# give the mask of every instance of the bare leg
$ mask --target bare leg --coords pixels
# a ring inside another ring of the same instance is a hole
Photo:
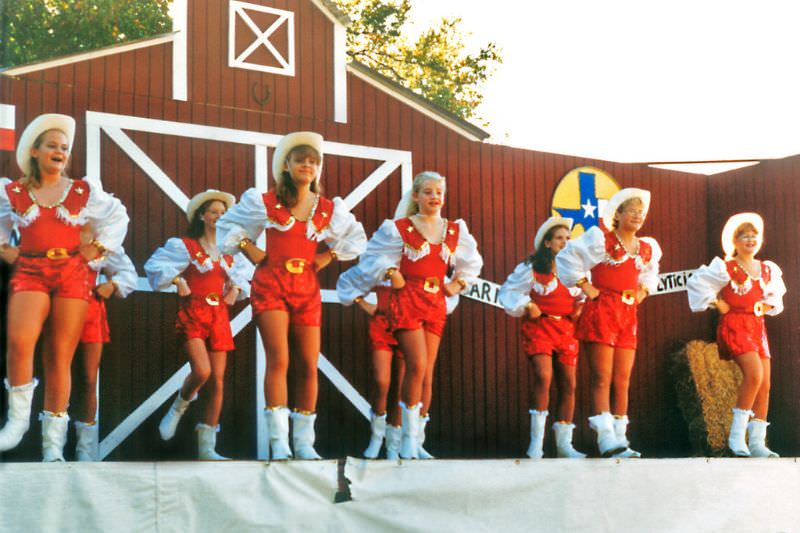
[[[401,356],[394,356],[392,366],[392,382],[388,394],[390,399],[387,420],[388,423],[394,426],[400,426],[402,422],[402,410],[399,404],[401,400],[401,391],[402,385],[405,375],[405,359]]]
[[[51,304],[50,297],[46,293],[25,291],[12,294],[9,299],[7,313],[7,376],[11,386],[20,386],[31,382],[33,378],[33,364],[35,347],[45,321],[50,311]]]
[[[610,411],[610,395],[612,372],[614,356],[614,348],[608,345],[595,343],[587,343],[586,346],[589,357],[590,371],[590,383],[592,411],[595,414]]]
[[[393,354],[391,350],[374,350],[372,354],[373,382],[374,386],[371,406],[374,413],[379,416],[387,412],[387,397],[391,383],[392,365]]]
[[[318,358],[320,350],[320,328],[316,326],[291,326],[292,341],[296,350],[295,383],[295,407],[301,411],[315,412],[318,394]]]
[[[435,366],[438,356],[438,351],[441,339],[438,335],[426,331],[425,336],[426,350],[427,356],[425,377],[424,378],[422,388],[422,406],[419,414],[423,417],[428,415],[432,399],[432,394],[434,379]]]
[[[408,406],[414,406],[421,402],[423,383],[427,368],[427,347],[424,333],[422,329],[415,330],[399,330],[395,333],[405,358],[406,370],[401,390],[401,399]]]
[[[184,346],[189,360],[191,371],[185,380],[181,390],[181,397],[185,400],[191,400],[198,392],[207,381],[211,375],[211,365],[206,347],[205,341],[198,338],[193,338],[188,340]]]
[[[743,374],[743,380],[739,389],[736,407],[743,410],[751,410],[754,406],[758,394],[759,394],[764,378],[764,367],[757,352],[748,352],[737,356],[734,359],[740,368]],[[763,405],[765,415],[768,403]],[[767,385],[767,396],[769,389],[769,385]]]
[[[549,394],[553,373],[552,356],[544,354],[535,354],[529,358],[533,372],[533,387],[532,387],[530,404],[532,408],[538,411],[547,411],[549,404]]]
[[[204,423],[211,427],[216,427],[218,423],[223,403],[224,381],[227,359],[227,352],[223,351],[209,351],[208,355],[211,365],[211,376],[209,381],[207,401],[204,416]]]
[[[95,421],[97,410],[97,377],[102,355],[103,344],[99,342],[95,343],[86,343],[82,344],[82,368],[84,387],[84,401],[78,410],[79,414],[79,420],[86,423],[91,423]]]
[[[256,317],[258,329],[261,334],[266,355],[266,371],[264,385],[264,395],[267,407],[288,406],[288,396],[287,379],[289,363],[289,346],[288,342],[289,316],[286,311],[266,311],[261,313]]]
[[[557,421],[566,422],[572,422],[574,414],[576,382],[576,366],[572,366],[557,362],[556,369],[558,389]]]
[[[768,415],[770,388],[771,384],[771,359],[761,359],[762,366],[763,370],[762,374],[763,376],[762,381],[754,402],[753,409],[756,418],[763,420],[766,420]]]
[[[635,350],[630,349],[616,348],[613,353],[613,370],[612,385],[613,391],[612,414],[619,416],[623,416],[627,414],[628,409],[629,389],[630,379],[635,359]]]
[[[71,389],[71,364],[79,341],[88,307],[88,302],[82,299],[55,297],[52,301],[52,307],[49,322],[48,343],[51,349],[44,350],[45,393],[44,410],[56,413],[65,412],[68,408]]]

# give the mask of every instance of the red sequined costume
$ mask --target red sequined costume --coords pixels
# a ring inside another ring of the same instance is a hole
[[[523,350],[529,356],[541,354],[557,356],[560,363],[571,366],[576,366],[579,352],[579,344],[575,337],[575,328],[571,315],[575,310],[581,295],[580,289],[566,287],[554,273],[542,274],[533,271],[531,265],[524,262],[518,265],[500,288],[499,301],[509,315],[523,318],[521,331]],[[537,318],[530,318],[527,311],[530,302],[535,303],[543,314]]]
[[[136,289],[138,277],[132,262],[121,248],[120,251],[107,254],[89,263],[89,286],[95,288],[106,279],[113,282],[115,288],[114,295],[120,298],[124,298]],[[85,344],[110,342],[110,337],[105,300],[94,291],[90,299],[80,341]]]
[[[639,249],[634,256],[628,253],[614,232],[600,227],[593,227],[577,239],[571,240],[556,257],[558,272],[567,286],[572,286],[583,277],[589,278],[593,286],[601,292],[595,300],[587,300],[576,326],[576,337],[581,341],[608,345],[617,348],[636,349],[637,339],[637,289],[643,285],[651,294],[658,288],[658,265],[661,255],[660,248],[655,240],[645,237],[638,238]]]
[[[235,348],[233,341],[227,304],[222,300],[224,296],[233,285],[241,289],[239,299],[245,298],[249,291],[249,284],[247,280],[250,269],[243,260],[235,261],[231,255],[223,255],[217,260],[213,260],[200,243],[194,239],[186,237],[180,239],[174,238],[168,240],[164,247],[158,249],[145,264],[144,268],[153,290],[164,290],[169,287],[176,276],[183,276],[192,294],[180,299],[180,306],[175,326],[178,339],[182,345],[190,339],[197,338],[205,340],[209,349],[213,351],[229,351]]]
[[[89,270],[85,260],[78,250],[81,243],[81,229],[86,223],[91,223],[94,238],[109,251],[119,248],[126,234],[128,219],[125,209],[118,200],[85,180],[71,180],[60,199],[52,206],[39,205],[28,188],[19,181],[11,182],[4,178],[0,180],[0,244],[8,244],[12,228],[16,225],[20,234],[19,257],[15,262],[10,287],[12,293],[26,291],[43,292],[55,297],[90,300]]]
[[[782,273],[776,264],[770,261],[761,261],[761,270],[759,278],[754,278],[734,259],[726,261],[716,257],[708,266],[703,266],[693,273],[687,284],[689,303],[693,311],[701,311],[709,307],[719,298],[725,301],[731,308],[728,313],[721,315],[717,329],[717,340],[720,358],[727,360],[748,352],[758,353],[761,358],[771,358],[764,319],[764,303],[773,307],[765,314],[778,315],[783,309],[782,298],[786,291],[782,278]]]

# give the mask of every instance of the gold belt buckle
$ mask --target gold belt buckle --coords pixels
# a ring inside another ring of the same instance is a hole
[[[632,290],[624,290],[621,294],[621,300],[624,304],[629,305],[633,305],[636,301],[636,291]]]
[[[46,253],[46,257],[51,260],[58,260],[65,259],[69,257],[68,250],[65,248],[49,248]]]
[[[755,316],[759,317],[764,316],[765,312],[764,306],[763,302],[758,301],[754,304],[753,308],[753,312]]]
[[[440,288],[440,282],[439,278],[435,277],[429,277],[424,280],[423,286],[423,290],[430,293],[435,294],[439,292]]]
[[[219,295],[218,295],[214,293],[209,293],[205,298],[206,303],[211,306],[215,306],[213,307],[219,306],[221,300]]]
[[[304,271],[306,260],[299,258],[294,258],[286,261],[284,266],[286,270],[290,273],[295,274],[302,274]]]
[[[543,315],[546,317],[555,320],[561,320],[563,317],[564,316],[554,315]]]

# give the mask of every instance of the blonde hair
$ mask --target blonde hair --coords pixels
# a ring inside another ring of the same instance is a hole
[[[759,234],[758,230],[755,225],[750,222],[744,222],[738,226],[733,233],[733,239],[734,249],[732,255],[733,258],[737,255],[737,251],[735,247],[735,241],[743,234],[747,232],[752,232],[757,235]]]
[[[626,209],[633,204],[637,203],[643,207],[645,202],[639,197],[631,197],[622,202],[617,208],[615,214],[620,214]],[[617,229],[619,224],[619,223],[615,215],[612,223],[613,229]]]
[[[25,176],[20,180],[21,184],[27,187],[32,186],[36,187],[41,186],[42,183],[38,160],[35,156],[30,155],[30,175]],[[32,144],[32,148],[38,149],[44,140],[46,134],[52,131],[57,131],[67,137],[67,133],[60,129],[56,128],[52,128],[39,134]],[[67,152],[67,162],[70,162],[70,152]],[[66,164],[62,173],[62,175],[66,176]]]
[[[434,180],[441,183],[443,191],[446,190],[446,178],[435,171],[423,171],[415,176],[412,185],[412,189],[413,193],[419,193],[426,181],[430,180]],[[411,216],[419,212],[419,206],[409,194],[409,201],[405,211],[405,216]]]

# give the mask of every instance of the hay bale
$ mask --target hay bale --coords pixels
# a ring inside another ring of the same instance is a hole
[[[738,388],[742,381],[742,374],[735,362],[719,360],[717,344],[695,340],[689,342],[679,351],[671,356],[670,372],[676,389],[679,407],[688,425],[690,441],[694,455],[718,456],[727,454],[727,437],[732,418],[731,408],[735,405]]]

